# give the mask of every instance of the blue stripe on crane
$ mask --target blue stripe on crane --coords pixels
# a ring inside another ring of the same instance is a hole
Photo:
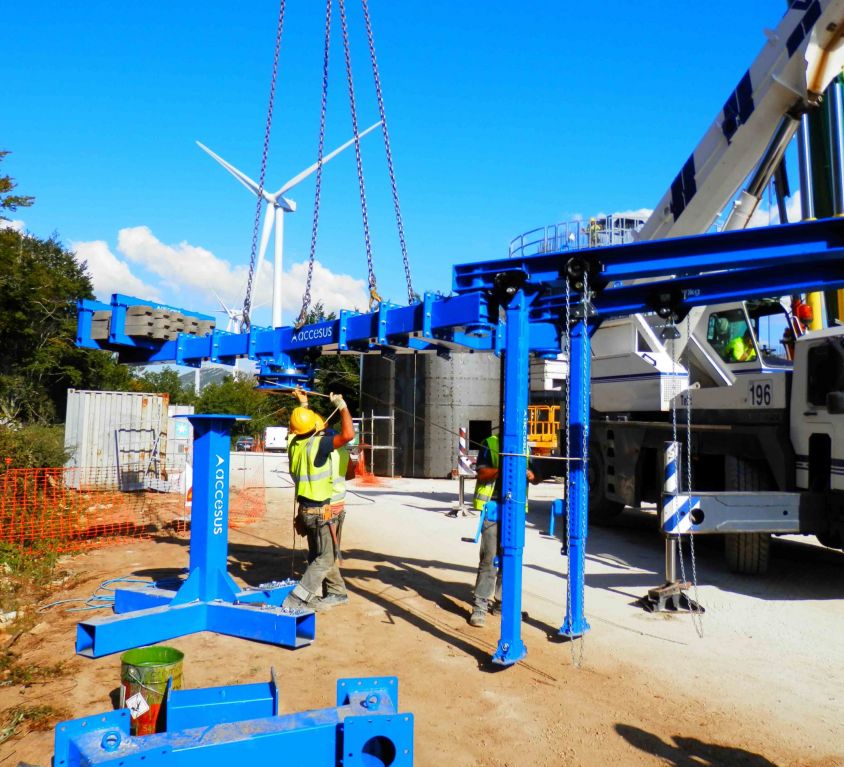
[[[753,99],[753,89],[749,69],[741,79],[736,88],[725,103],[723,110],[722,132],[729,143],[740,126],[748,121],[754,110],[755,106]]]
[[[803,0],[803,2],[799,2],[795,0],[791,7],[800,10],[806,6],[806,11],[800,22],[787,39],[786,45],[789,58],[795,53],[802,43],[809,31],[820,17],[822,12],[819,0]]]
[[[674,217],[675,221],[680,217],[688,204],[697,192],[695,177],[696,172],[694,158],[692,154],[688,159],[680,172],[671,185],[671,210]]]

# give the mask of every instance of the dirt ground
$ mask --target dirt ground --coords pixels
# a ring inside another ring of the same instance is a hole
[[[503,671],[488,663],[498,639],[497,617],[480,630],[466,623],[478,549],[460,539],[474,534],[475,520],[445,517],[458,489],[455,480],[392,480],[349,497],[343,569],[351,594],[350,604],[317,616],[317,640],[308,648],[292,651],[206,633],[167,642],[185,652],[185,687],[265,681],[275,666],[285,712],[332,706],[337,676],[398,675],[401,709],[415,714],[416,766],[503,767],[581,765],[722,765],[831,767],[844,764],[844,556],[800,539],[775,541],[771,573],[765,578],[742,578],[726,574],[717,541],[698,541],[696,567],[705,614],[701,639],[687,615],[649,615],[632,604],[650,587],[661,582],[662,551],[652,514],[628,510],[615,529],[589,531],[586,600],[591,629],[581,647],[558,641],[557,633],[564,611],[566,585],[559,541],[542,536],[550,501],[560,490],[550,482],[532,490],[526,545],[523,636],[528,647],[527,660]],[[0,688],[0,710],[25,703],[60,705],[77,717],[111,709],[109,693],[119,685],[119,655],[92,660],[72,654],[78,615],[56,607],[40,615],[36,627],[13,646],[26,662],[46,665],[65,660],[67,674],[45,683]],[[230,571],[241,583],[253,585],[291,575],[292,542],[290,490],[268,490],[270,509],[265,520],[231,534]],[[68,559],[61,565],[75,575],[73,588],[52,597],[87,596],[106,578],[124,575],[162,577],[188,565],[186,541],[160,540],[100,550]],[[52,752],[52,731],[17,736],[0,747],[0,767],[19,761],[48,766]],[[582,653],[581,667],[573,665],[573,651]],[[302,565],[301,548],[294,556],[298,572]]]

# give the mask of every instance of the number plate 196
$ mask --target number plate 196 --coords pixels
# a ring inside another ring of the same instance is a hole
[[[772,385],[771,381],[757,379],[748,382],[748,389],[747,402],[750,407],[771,407],[773,398]]]

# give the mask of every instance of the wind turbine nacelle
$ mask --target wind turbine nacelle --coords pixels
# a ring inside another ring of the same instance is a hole
[[[286,212],[295,212],[297,208],[296,202],[285,197],[282,196],[277,199],[277,205],[282,208]]]

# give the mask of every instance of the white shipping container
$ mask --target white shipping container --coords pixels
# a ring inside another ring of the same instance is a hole
[[[125,491],[140,490],[152,486],[150,480],[166,478],[168,439],[168,414],[169,396],[164,394],[121,392],[84,391],[69,389],[65,430],[65,448],[69,455],[66,467],[78,469],[67,473],[67,485],[81,489],[95,487],[112,486]]]

